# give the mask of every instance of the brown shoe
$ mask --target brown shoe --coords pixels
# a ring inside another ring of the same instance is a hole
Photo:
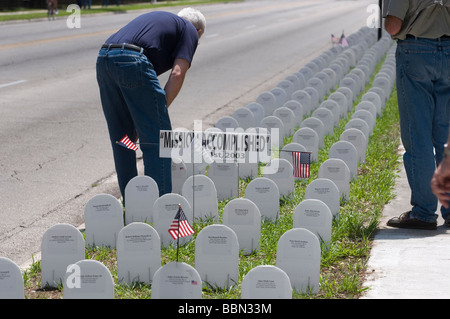
[[[410,215],[411,211],[409,211],[402,214],[398,217],[391,218],[387,223],[388,226],[399,228],[416,229],[436,230],[437,228],[437,223],[435,222],[425,222],[415,218],[410,218]]]

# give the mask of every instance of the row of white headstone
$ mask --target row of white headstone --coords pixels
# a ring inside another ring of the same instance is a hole
[[[110,272],[102,263],[92,260],[85,260],[85,246],[103,245],[117,248],[118,281],[126,283],[137,281],[152,283],[152,298],[201,298],[202,283],[217,287],[229,287],[238,282],[239,250],[245,254],[259,248],[261,218],[276,220],[279,211],[280,185],[286,185],[286,180],[277,181],[266,177],[256,178],[250,182],[246,190],[245,198],[234,198],[224,207],[223,224],[211,224],[197,234],[196,244],[195,268],[183,263],[173,262],[161,267],[161,247],[174,243],[167,231],[180,203],[189,221],[194,223],[195,217],[201,219],[209,218],[217,223],[217,192],[213,180],[207,176],[194,174],[185,180],[180,194],[167,194],[159,198],[155,195],[155,182],[147,176],[138,177],[127,186],[127,203],[124,226],[123,210],[118,200],[110,195],[102,194],[93,198],[87,203],[85,211],[86,242],[79,230],[69,224],[58,224],[47,230],[42,239],[42,286],[64,284],[64,298],[114,298],[114,284]],[[347,195],[346,183],[357,175],[355,168],[365,157],[356,149],[355,140],[363,151],[375,123],[371,119],[379,115],[390,93],[386,89],[385,81],[393,86],[392,54],[388,54],[386,61],[374,81],[374,88],[382,88],[369,96],[376,105],[375,114],[372,105],[366,103],[371,116],[359,117],[358,126],[349,128],[348,141],[343,138],[330,149],[330,159],[321,165],[318,178],[307,186],[304,200],[296,207],[293,217],[293,228],[280,237],[277,247],[277,266],[260,266],[253,269],[243,278],[241,289],[241,298],[291,298],[293,288],[299,291],[317,293],[319,285],[321,241],[327,243],[331,238],[331,219],[339,213],[339,199]],[[23,298],[23,279],[17,265],[7,258],[0,259],[0,298],[12,297]],[[389,45],[389,41],[380,41],[370,50],[382,56]],[[148,217],[148,206],[161,213]],[[316,112],[317,118],[329,118],[331,114]],[[207,209],[204,204],[208,199],[213,199]],[[191,240],[190,236],[181,240],[181,244]],[[356,55],[365,50],[354,49]],[[335,125],[335,118],[328,125]],[[154,222],[154,228],[146,222]],[[339,181],[343,175],[345,183]],[[281,158],[281,162],[289,160]],[[292,167],[287,166],[292,173]]]

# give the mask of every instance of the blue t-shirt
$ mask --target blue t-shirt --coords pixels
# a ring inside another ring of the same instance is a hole
[[[107,39],[105,43],[110,44],[119,44],[124,43],[133,44],[142,47],[145,51],[148,58],[153,65],[156,72],[159,75],[171,69],[176,58],[181,58],[186,60],[191,64],[195,52],[198,44],[198,34],[196,28],[188,21],[170,12],[154,11],[140,16],[133,20]]]

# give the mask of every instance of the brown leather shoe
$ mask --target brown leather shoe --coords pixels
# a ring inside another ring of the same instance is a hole
[[[388,226],[399,228],[415,229],[436,230],[437,228],[437,223],[435,222],[425,222],[415,218],[410,218],[410,215],[411,211],[409,211],[402,214],[398,217],[391,218],[387,223],[387,227]]]

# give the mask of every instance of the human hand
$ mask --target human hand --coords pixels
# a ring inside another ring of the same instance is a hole
[[[445,208],[450,208],[450,157],[445,157],[435,171],[435,172],[431,181],[431,187],[433,192],[441,203]]]

